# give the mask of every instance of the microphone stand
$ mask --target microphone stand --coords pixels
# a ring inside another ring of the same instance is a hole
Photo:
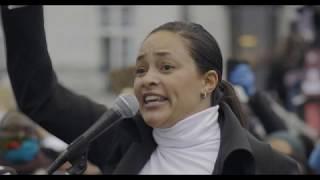
[[[80,175],[84,173],[87,168],[87,157],[88,151],[86,150],[83,154],[70,160],[70,163],[73,165],[67,170],[66,175]]]
[[[117,100],[119,101],[116,108],[112,108],[107,111],[86,131],[69,145],[66,150],[61,153],[58,157],[50,166],[47,171],[48,174],[51,174],[68,160],[71,164],[72,162],[72,167],[68,169],[68,174],[82,174],[86,170],[87,166],[87,159],[88,149],[91,142],[106,131],[114,126],[120,122],[124,119],[123,115],[128,115],[126,113],[122,114],[122,111],[120,111],[118,106],[122,107],[121,103],[126,105],[123,106],[128,106],[127,100],[122,97]],[[131,111],[129,107],[126,108],[130,110]],[[138,105],[135,106],[138,107]]]
[[[66,162],[70,162],[72,166],[67,170],[66,175],[80,175],[84,173],[87,167],[87,161],[89,145],[90,145],[88,141],[84,141],[82,136],[78,137],[74,142],[69,145],[67,149],[58,156],[55,161],[51,164],[47,170],[47,175],[51,175],[61,166]]]

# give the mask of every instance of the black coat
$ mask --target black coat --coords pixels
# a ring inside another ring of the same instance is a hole
[[[104,105],[98,104],[82,96],[76,94],[59,84],[53,70],[47,48],[45,36],[43,17],[43,8],[40,6],[28,6],[28,7],[11,10],[2,7],[2,14],[4,30],[6,39],[8,71],[18,106],[23,112],[50,132],[66,142],[70,143],[92,125],[107,109]],[[213,174],[294,174],[299,173],[298,166],[296,162],[272,150],[270,146],[264,143],[258,141],[243,128],[227,104],[223,103],[220,106],[219,122],[221,129],[221,144]],[[98,138],[91,144],[88,156],[90,161],[98,166],[106,174],[112,173],[119,174],[137,174],[148,160],[150,156],[156,147],[152,134],[152,129],[146,125],[139,114],[136,117],[123,121],[113,128],[106,132]]]

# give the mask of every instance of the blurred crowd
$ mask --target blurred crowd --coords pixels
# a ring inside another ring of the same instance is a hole
[[[7,77],[2,77],[0,80],[0,150],[0,174],[47,174],[46,170],[62,151],[67,148],[67,144],[62,141],[45,130],[35,123],[33,121],[18,110],[8,81]],[[85,174],[100,174],[99,170],[89,162]],[[68,163],[64,163],[54,174],[65,174],[71,165]]]
[[[272,148],[291,157],[299,162],[302,171],[306,174],[320,174],[320,8],[313,6],[303,6],[296,11],[299,18],[291,22],[289,34],[284,41],[279,42],[270,62],[267,88],[262,90],[257,88],[255,70],[248,60],[234,57],[227,60],[227,80],[232,83],[242,103],[242,108],[247,121],[246,126],[255,137],[270,144]],[[6,84],[1,82],[0,91],[0,171],[1,174],[1,166],[13,168],[19,174],[45,174],[45,170],[67,146],[66,144],[50,134],[34,123],[17,109],[11,91]],[[87,174],[100,174],[99,170],[89,163]],[[58,173],[63,173],[68,168],[67,164],[60,168]],[[124,88],[125,92],[131,88]]]
[[[242,102],[243,110],[248,121],[247,128],[259,139],[269,143],[273,148],[289,156],[298,161],[304,174],[320,174],[320,87],[320,10],[318,6],[303,6],[297,10],[297,19],[291,22],[289,34],[284,40],[279,42],[270,60],[270,65],[268,68],[268,75],[265,89],[259,89],[256,85],[256,78],[254,66],[247,60],[239,58],[230,58],[227,62],[227,78],[234,86],[239,97]]]

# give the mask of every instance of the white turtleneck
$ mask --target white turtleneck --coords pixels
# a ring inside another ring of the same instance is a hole
[[[140,174],[212,174],[217,157],[220,145],[220,130],[218,122],[218,105],[207,109],[192,115],[180,121],[170,128],[153,128],[153,137],[158,145],[148,161],[140,172]]]

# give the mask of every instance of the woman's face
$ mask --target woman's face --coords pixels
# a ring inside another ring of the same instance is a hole
[[[168,128],[190,115],[203,110],[211,105],[209,100],[205,101],[201,100],[200,95],[201,92],[204,87],[204,77],[198,71],[194,60],[190,55],[189,51],[186,44],[187,40],[174,33],[166,31],[159,31],[150,35],[143,43],[136,61],[136,75],[134,83],[134,90],[140,106],[140,112],[148,125],[154,128]]]

